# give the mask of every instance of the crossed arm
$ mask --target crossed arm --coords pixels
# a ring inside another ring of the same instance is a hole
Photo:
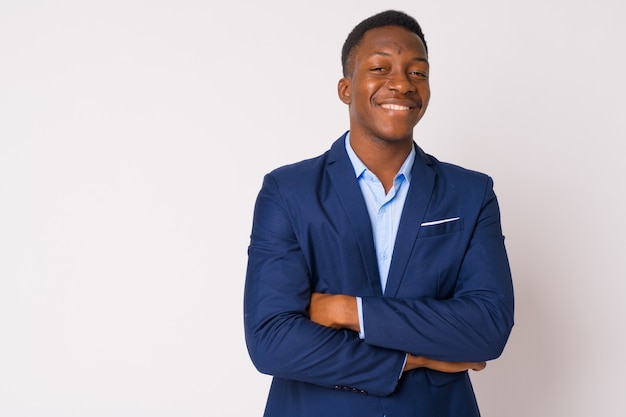
[[[319,290],[332,290],[321,285],[313,287],[307,255],[313,253],[305,247],[307,239],[297,239],[290,214],[271,177],[267,177],[257,202],[249,255],[244,302],[244,320],[247,343],[251,358],[259,371],[281,378],[328,386],[351,386],[366,390],[373,395],[388,395],[397,387],[399,372],[421,367],[446,372],[484,369],[485,362],[499,355],[512,325],[512,297],[508,273],[497,217],[497,205],[487,202],[482,228],[473,234],[481,238],[472,244],[456,283],[454,297],[443,300],[428,298],[397,298],[369,296],[362,298],[365,314],[366,341],[358,337],[359,325],[355,297],[338,294],[320,294]],[[469,362],[453,362],[459,357]],[[320,268],[329,268],[325,263]]]
[[[355,297],[340,294],[332,294],[312,293],[309,310],[310,320],[318,324],[335,329],[347,329],[358,333],[360,330],[360,325],[358,317],[357,304]],[[470,369],[476,371],[480,371],[486,367],[486,362],[459,362],[441,361],[424,357],[407,354],[407,356],[403,372],[419,368],[427,368],[448,373],[461,372]]]

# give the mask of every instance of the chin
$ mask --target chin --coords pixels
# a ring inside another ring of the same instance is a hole
[[[412,130],[408,132],[394,132],[384,133],[379,136],[380,139],[387,142],[394,142],[413,141],[413,132]]]

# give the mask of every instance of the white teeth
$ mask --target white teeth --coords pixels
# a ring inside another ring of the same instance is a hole
[[[381,104],[380,106],[383,108],[391,110],[410,110],[410,107],[393,104]]]

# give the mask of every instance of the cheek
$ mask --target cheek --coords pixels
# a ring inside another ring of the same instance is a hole
[[[422,98],[422,100],[424,104],[428,104],[430,97],[431,94],[429,85],[427,84],[420,89],[420,94]]]
[[[369,111],[372,107],[375,102],[377,97],[380,90],[377,86],[370,84],[365,84],[360,86],[359,90],[354,92],[355,96],[351,100],[360,108],[365,111]]]
[[[419,89],[419,96],[422,104],[420,113],[423,114],[428,106],[430,98],[430,90],[427,88],[423,89]]]
[[[353,89],[351,97],[350,96],[351,101],[351,105],[358,109],[363,110],[369,107],[372,97],[372,96],[368,90],[362,86],[358,89]]]

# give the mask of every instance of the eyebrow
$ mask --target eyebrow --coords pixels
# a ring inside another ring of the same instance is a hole
[[[393,55],[391,54],[386,52],[380,51],[374,51],[373,53],[369,55],[370,57],[376,55],[385,56],[387,57]],[[416,57],[412,59],[414,60],[413,61],[429,63],[428,59],[423,57]]]

